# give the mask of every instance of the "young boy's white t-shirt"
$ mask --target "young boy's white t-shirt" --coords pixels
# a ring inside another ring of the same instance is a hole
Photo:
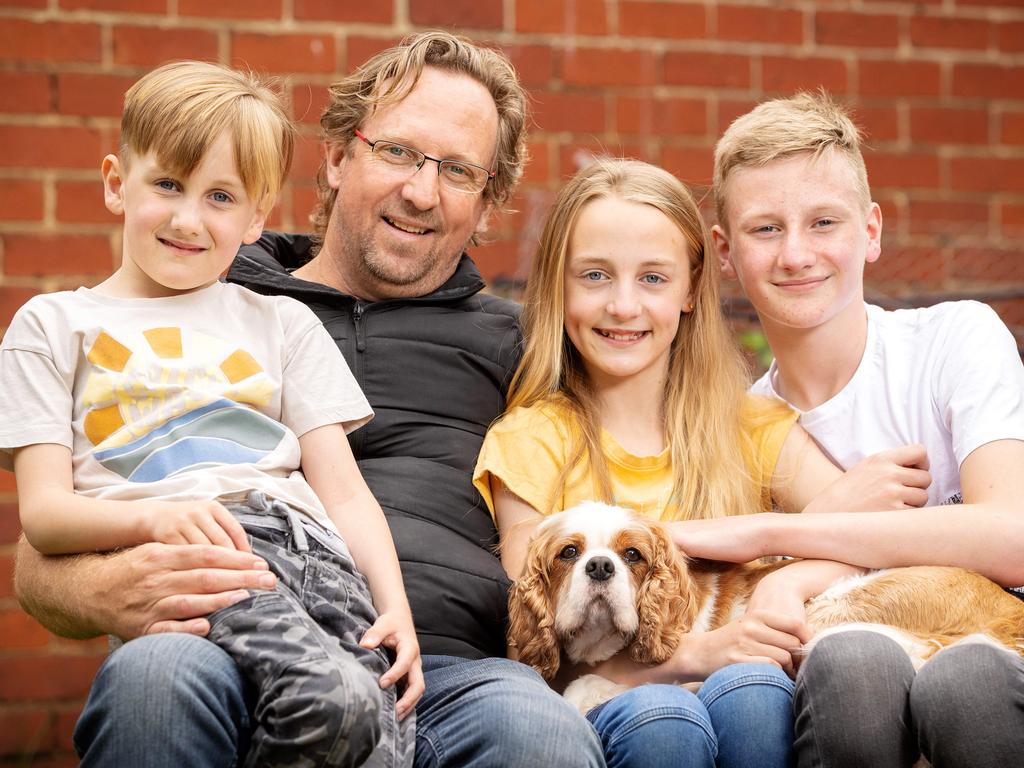
[[[13,447],[52,442],[71,448],[75,491],[90,497],[123,500],[189,500],[234,497],[257,489],[310,515],[329,530],[336,530],[301,472],[298,436],[323,425],[341,423],[349,432],[369,420],[373,413],[333,340],[309,308],[289,297],[259,295],[237,285],[218,283],[194,292],[165,298],[115,299],[87,289],[36,296],[18,311],[0,345],[0,467],[11,469]]]
[[[847,469],[873,453],[912,443],[922,443],[927,450],[932,478],[927,505],[954,503],[961,501],[959,467],[972,450],[999,439],[1024,439],[1024,370],[1013,336],[991,308],[974,300],[938,304],[927,308],[890,311],[867,304],[868,332],[864,356],[851,381],[834,397],[810,411],[800,411],[799,422],[840,468]],[[780,398],[774,386],[778,368],[774,364],[751,388],[751,392]]]

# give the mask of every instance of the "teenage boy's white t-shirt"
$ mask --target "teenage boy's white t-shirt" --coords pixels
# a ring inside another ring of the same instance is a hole
[[[912,443],[922,443],[927,450],[932,478],[927,505],[961,502],[959,468],[973,450],[996,439],[1024,439],[1024,370],[1013,336],[991,308],[974,300],[938,304],[927,308],[890,311],[867,304],[868,332],[864,356],[851,381],[833,398],[810,411],[799,411],[799,423],[840,467],[847,469],[873,453]],[[750,388],[753,393],[781,398],[775,388],[777,369],[775,364]]]
[[[260,295],[236,285],[218,283],[191,293],[155,299],[115,299],[87,289],[36,296],[18,311],[0,345],[0,467],[11,469],[13,447],[52,442],[71,448],[75,491],[90,497],[123,500],[189,500],[233,497],[258,489],[306,513],[330,530],[336,530],[300,471],[299,436],[322,425],[341,423],[348,432],[367,422],[373,413],[338,349],[316,316],[305,305],[286,297]]]

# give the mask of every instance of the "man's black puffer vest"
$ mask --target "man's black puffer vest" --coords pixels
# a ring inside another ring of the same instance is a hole
[[[309,238],[267,232],[255,245],[243,247],[228,273],[228,279],[263,294],[288,295],[306,304],[316,313],[338,345],[375,412],[373,420],[350,435],[350,442],[364,478],[386,513],[398,553],[422,652],[473,658],[505,655],[508,578],[493,551],[497,536],[490,514],[470,479],[487,426],[503,411],[508,384],[520,353],[518,304],[479,292],[485,286],[473,262],[464,254],[453,276],[430,296],[366,303],[319,284],[299,280],[288,273],[310,259]]]

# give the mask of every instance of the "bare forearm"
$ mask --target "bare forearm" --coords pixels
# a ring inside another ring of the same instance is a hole
[[[71,492],[53,490],[37,494],[20,505],[20,512],[26,537],[32,546],[43,554],[52,555],[107,551],[137,545],[151,539],[146,536],[143,524],[145,507],[142,501],[116,501],[87,497]]]
[[[328,510],[352,554],[356,567],[367,579],[378,612],[383,613],[397,608],[408,610],[400,568],[391,534],[383,512],[368,490],[365,494],[356,494],[350,503]]]
[[[96,582],[107,558],[102,555],[43,556],[23,538],[18,543],[14,583],[15,593],[23,609],[53,633],[67,638],[80,639],[98,636],[105,631],[96,620],[96,612],[84,593],[87,586]]]

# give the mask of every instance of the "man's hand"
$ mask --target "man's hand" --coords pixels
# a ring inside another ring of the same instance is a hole
[[[805,508],[803,512],[885,511],[921,507],[928,502],[927,490],[931,483],[928,458],[924,445],[910,444],[871,455],[852,467],[830,485]]]
[[[156,632],[185,632],[203,636],[210,630],[206,615],[246,598],[250,589],[268,589],[276,586],[276,578],[264,561],[251,554],[219,546],[148,543],[116,554],[44,557],[22,540],[19,544],[15,589],[24,609],[52,631],[65,636],[86,637],[107,633],[125,640]]]

